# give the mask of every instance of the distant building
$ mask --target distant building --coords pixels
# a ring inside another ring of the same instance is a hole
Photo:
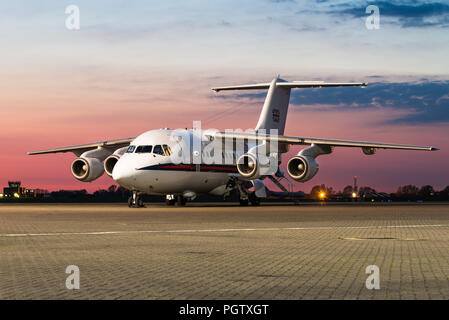
[[[9,181],[8,184],[9,186],[4,188],[2,193],[0,194],[0,198],[34,198],[36,197],[38,193],[33,189],[28,189],[24,187],[21,186],[21,182],[19,181]]]

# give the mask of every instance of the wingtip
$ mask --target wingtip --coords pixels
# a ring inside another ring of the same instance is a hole
[[[436,151],[440,150],[440,149],[436,147],[432,147],[431,146],[430,151]]]

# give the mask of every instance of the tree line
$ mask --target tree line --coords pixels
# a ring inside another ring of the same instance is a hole
[[[314,186],[311,190],[309,194],[305,193],[305,199],[314,200],[338,200],[349,201],[347,200],[367,201],[449,201],[449,186],[441,190],[435,190],[431,185],[426,185],[419,187],[412,185],[408,185],[400,186],[395,193],[387,193],[378,191],[373,188],[366,186],[354,190],[352,186],[348,185],[340,191],[336,191],[331,187],[323,184]],[[25,199],[13,199],[10,201],[65,202],[126,202],[131,195],[130,191],[122,187],[116,185],[112,185],[106,189],[101,189],[91,193],[84,189],[80,190],[61,190],[39,195],[37,198]],[[144,195],[145,201],[154,202],[164,201],[164,197],[160,196],[154,196]],[[220,200],[216,197],[208,196],[197,197],[197,201],[215,201]],[[238,194],[232,194],[229,200],[238,201]]]
[[[354,198],[358,199],[377,200],[409,201],[449,201],[449,186],[448,186],[441,190],[435,190],[433,186],[429,185],[425,185],[421,187],[418,187],[414,185],[407,185],[401,186],[393,193],[387,193],[379,191],[367,186],[361,187],[356,190],[354,190],[353,186],[348,185],[341,191],[334,191],[333,188],[323,184],[321,185],[317,185],[312,188],[309,197],[312,199],[318,199],[323,198],[323,193],[326,199],[347,199]]]

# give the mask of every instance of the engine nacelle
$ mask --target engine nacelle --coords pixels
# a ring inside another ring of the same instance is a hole
[[[119,160],[120,158],[125,152],[128,148],[129,147],[125,147],[123,148],[117,149],[114,153],[105,159],[104,164],[104,170],[107,175],[111,177],[112,177],[112,173],[115,166]]]
[[[104,168],[102,163],[98,158],[79,157],[72,162],[71,169],[73,176],[77,179],[84,182],[89,182],[94,180],[100,177],[104,172]]]
[[[377,151],[376,148],[370,147],[362,147],[362,150],[365,155],[374,155],[376,152]]]
[[[237,160],[237,169],[239,173],[243,179],[248,180],[258,179],[263,176],[275,174],[278,170],[278,159],[277,154],[272,153],[268,155],[260,154],[257,156],[251,151],[240,156]]]
[[[112,177],[112,173],[114,168],[120,157],[116,155],[112,155],[105,159],[104,164],[104,170],[107,175],[111,177]]]
[[[317,173],[319,169],[319,165],[317,161],[312,157],[306,156],[296,155],[298,156],[293,157],[288,161],[287,166],[287,172],[292,179],[299,182],[305,182],[313,178]]]
[[[255,156],[249,153],[247,153],[240,156],[237,161],[237,169],[239,173],[243,178],[248,179],[256,179],[260,177],[259,172],[259,163]]]

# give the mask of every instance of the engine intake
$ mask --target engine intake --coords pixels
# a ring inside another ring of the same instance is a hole
[[[240,175],[245,178],[249,179],[258,176],[258,169],[259,165],[257,160],[255,156],[252,155],[247,153],[240,156],[237,161],[237,169]]]
[[[298,155],[290,159],[287,164],[287,172],[292,179],[299,182],[305,182],[311,179],[315,176],[319,169],[319,165],[315,159],[311,157]]]
[[[114,155],[112,155],[105,159],[104,164],[104,170],[108,176],[112,177],[112,173],[114,168],[116,164],[120,158],[119,156],[112,154]]]
[[[84,182],[89,182],[94,180],[100,177],[104,172],[103,164],[99,159],[93,158],[87,158],[81,157],[76,159],[72,162],[71,169],[73,176],[77,179]]]
[[[376,148],[370,147],[362,147],[362,150],[365,155],[374,155],[376,152],[377,151]]]

